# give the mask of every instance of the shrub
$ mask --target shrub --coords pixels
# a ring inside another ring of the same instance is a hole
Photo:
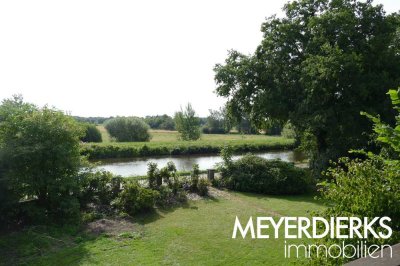
[[[135,117],[116,117],[118,118],[113,118],[105,122],[105,127],[109,133],[111,137],[115,138],[118,142],[141,141],[150,141],[149,127],[142,119]]]
[[[296,133],[293,125],[289,122],[287,122],[284,126],[282,130],[281,135],[286,138],[292,138],[290,139],[296,138]]]
[[[45,215],[58,221],[76,219],[79,213],[79,204],[77,199],[79,188],[77,177],[81,163],[79,147],[79,139],[83,134],[82,129],[74,119],[57,110],[45,107],[41,108],[23,102],[22,97],[16,97],[12,99],[4,100],[0,106],[0,145],[1,149],[0,158],[0,167],[6,188],[18,199],[31,199],[35,204],[31,205],[45,210]]]
[[[277,160],[268,160],[251,154],[247,154],[236,161],[231,162],[228,166],[222,168],[222,175],[223,181],[227,183],[228,188],[240,191],[261,193],[270,194],[300,194],[306,192],[310,184],[310,179],[308,173],[303,169],[295,167],[294,164]]]
[[[119,176],[115,176],[108,172],[104,171],[98,171],[94,172],[85,172],[81,174],[80,181],[80,190],[81,190],[79,198],[82,207],[85,207],[87,203],[94,203],[99,204],[108,205],[117,197],[121,190],[121,185],[123,182],[123,178]]]
[[[88,123],[84,123],[83,126],[85,129],[85,135],[79,139],[82,141],[85,142],[102,142],[102,137],[101,133],[97,127],[96,126],[96,125]]]
[[[148,183],[149,187],[153,189],[159,187],[157,186],[162,185],[156,180],[159,179],[159,171],[157,167],[157,164],[152,162],[149,162],[148,164],[148,168],[147,175]]]
[[[184,190],[179,190],[176,192],[171,188],[167,186],[163,186],[158,189],[159,195],[157,199],[156,202],[157,206],[166,207],[184,202],[188,199]]]
[[[370,218],[387,216],[391,218],[391,222],[387,224],[393,229],[393,235],[388,239],[369,237],[366,239],[361,239],[356,236],[345,240],[346,244],[351,244],[355,245],[361,240],[369,246],[373,244],[381,245],[386,244],[397,244],[400,240],[400,186],[399,175],[400,165],[398,162],[394,163],[388,163],[378,156],[373,156],[368,159],[363,161],[359,159],[350,160],[349,158],[341,158],[338,164],[334,164],[327,171],[325,175],[328,179],[321,184],[322,199],[330,203],[330,207],[325,211],[313,216],[321,216],[329,219],[329,217],[358,217],[362,219],[366,216]],[[337,259],[327,258],[323,256],[318,257],[314,256],[313,260],[316,265],[340,265],[348,260],[341,257]],[[321,244],[329,246],[333,244],[341,244],[342,239],[332,238],[328,236],[320,240]],[[374,224],[373,227],[376,232],[382,230],[379,225]],[[341,234],[349,234],[348,229],[342,230]]]
[[[193,164],[193,168],[191,174],[190,185],[190,189],[193,191],[197,191],[198,189],[199,176],[200,174],[199,165],[197,164]]]
[[[153,208],[156,200],[159,196],[158,192],[154,190],[141,187],[137,182],[127,182],[123,190],[116,199],[113,203],[117,208],[126,213],[130,215],[133,215],[139,212],[145,211],[149,210]]]
[[[200,179],[197,185],[197,189],[198,193],[200,196],[204,196],[208,195],[208,187],[209,183],[208,180],[204,179]]]

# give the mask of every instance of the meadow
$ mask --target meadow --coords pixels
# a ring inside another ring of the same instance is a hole
[[[166,265],[282,265],[306,263],[305,259],[301,260],[289,259],[284,257],[284,239],[259,239],[243,238],[231,239],[235,216],[246,221],[251,216],[311,216],[310,212],[325,209],[311,195],[299,196],[273,196],[217,190],[213,189],[211,193],[212,197],[198,200],[191,200],[186,204],[180,207],[165,209],[158,209],[153,212],[134,217],[131,224],[113,225],[113,232],[93,233],[85,227],[80,229],[68,227],[63,229],[50,227],[32,227],[27,230],[8,234],[0,238],[0,255],[5,265],[17,264],[34,265]],[[309,243],[308,239],[289,241],[294,244]]]
[[[152,137],[149,142],[113,142],[103,126],[98,126],[103,138],[103,142],[99,143],[88,143],[82,144],[81,151],[83,155],[88,155],[90,159],[117,158],[128,158],[146,156],[171,155],[205,154],[218,153],[226,145],[230,145],[235,152],[252,152],[272,150],[290,149],[294,147],[294,139],[289,139],[279,136],[253,135],[246,135],[234,133],[228,134],[203,134],[199,140],[195,141],[185,141],[179,140],[178,132],[174,131],[156,130],[151,130],[150,133]]]

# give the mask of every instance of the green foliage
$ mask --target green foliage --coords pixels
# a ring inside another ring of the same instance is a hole
[[[379,116],[374,116],[369,114],[365,112],[361,112],[361,114],[367,116],[373,123],[373,129],[377,136],[377,141],[389,147],[395,151],[395,152],[400,153],[400,100],[399,96],[400,92],[400,89],[396,90],[389,90],[388,95],[389,95],[395,110],[397,114],[395,118],[396,122],[396,126],[394,128],[382,122]]]
[[[160,115],[154,116],[146,116],[144,120],[152,129],[171,130],[175,130],[175,123],[172,117],[169,116],[165,114],[161,116]]]
[[[83,125],[85,129],[85,135],[79,139],[82,141],[85,142],[102,142],[102,136],[95,124],[88,123],[84,123]]]
[[[171,161],[169,162],[168,162],[166,166],[160,169],[158,169],[158,167],[156,163],[150,162],[148,163],[148,167],[147,178],[149,187],[153,189],[158,189],[162,186],[163,182],[170,188],[174,188],[176,184],[175,183],[179,182],[176,180],[177,174],[177,170],[175,164]]]
[[[208,134],[224,134],[229,133],[229,132],[231,128],[231,124],[226,111],[223,107],[219,110],[209,110],[210,114],[207,118],[207,123],[203,128],[203,133]]]
[[[235,116],[240,117],[247,114],[256,125],[269,118],[284,121],[290,120],[299,133],[307,132],[315,137],[316,148],[313,152],[312,166],[316,175],[327,166],[329,159],[334,160],[346,154],[350,148],[362,149],[368,144],[368,134],[362,134],[370,131],[370,125],[365,119],[361,119],[359,112],[363,110],[374,115],[380,114],[383,121],[393,122],[393,115],[388,100],[385,96],[386,88],[399,85],[400,79],[400,43],[398,39],[398,30],[400,21],[398,13],[387,15],[381,5],[373,6],[372,1],[328,0],[317,1],[311,0],[301,0],[288,3],[284,8],[285,17],[271,16],[262,25],[263,39],[253,55],[247,56],[235,51],[230,52],[224,64],[218,64],[215,68],[215,79],[217,83],[217,94],[228,99],[227,106],[230,113]]]
[[[74,119],[65,115],[61,112],[47,107],[39,108],[23,102],[22,97],[15,97],[12,99],[4,100],[0,106],[0,160],[3,183],[14,199],[25,199],[34,202],[30,207],[44,210],[43,214],[60,221],[77,218],[79,209],[77,198],[79,188],[77,176],[81,163],[79,148],[79,139],[83,134],[82,129]]]
[[[199,165],[197,164],[193,164],[192,173],[191,171],[190,180],[190,189],[193,191],[197,191],[198,189],[199,178],[200,174]]]
[[[82,207],[85,207],[89,203],[108,205],[117,197],[121,190],[121,186],[124,182],[122,177],[112,175],[111,173],[104,171],[88,171],[80,174],[80,189],[79,200]]]
[[[141,118],[133,117],[116,117],[118,118],[113,118],[105,122],[105,127],[110,135],[115,138],[119,142],[142,141],[150,141],[149,126]]]
[[[361,241],[366,241],[367,245],[378,244],[394,244],[399,242],[400,238],[400,180],[399,176],[400,168],[400,161],[398,160],[400,151],[400,144],[398,134],[398,129],[400,125],[399,113],[396,116],[396,124],[394,128],[382,122],[379,117],[363,112],[373,123],[373,128],[376,134],[376,141],[394,152],[394,160],[391,153],[383,152],[377,155],[363,151],[356,151],[367,158],[365,160],[344,158],[341,158],[338,163],[333,163],[326,173],[327,180],[321,183],[321,195],[322,199],[331,203],[331,207],[319,215],[327,217],[368,217],[370,218],[388,216],[392,219],[390,225],[393,231],[392,237],[388,239],[377,239],[370,237]],[[400,100],[398,96],[399,92],[392,90],[388,93],[390,96],[395,110],[399,112]],[[344,260],[323,259],[314,257],[315,263],[319,265],[323,263],[335,265],[345,262]],[[337,243],[339,239],[332,239],[327,237],[320,240],[324,244],[330,244]],[[356,237],[346,240],[346,242],[355,244],[362,239]],[[382,229],[375,227],[377,231]]]
[[[351,244],[356,245],[359,241],[363,241],[369,246],[373,244],[381,245],[386,244],[397,244],[400,240],[400,181],[399,176],[400,166],[399,162],[391,163],[387,163],[382,157],[371,155],[369,159],[363,161],[358,159],[341,158],[338,164],[333,164],[326,172],[327,181],[321,183],[322,200],[329,202],[331,207],[322,213],[316,214],[316,216],[322,216],[328,219],[331,217],[358,217],[362,219],[365,217],[371,218],[389,216],[392,220],[388,225],[393,229],[393,235],[388,239],[375,238],[370,236],[366,239],[360,239],[356,236],[345,240],[346,244]],[[348,260],[341,258],[337,259],[314,256],[313,260],[316,265],[337,265],[342,264]],[[342,239],[326,237],[321,239],[321,243],[328,246],[334,244],[341,244]],[[382,229],[377,224],[372,227],[379,233]],[[348,234],[348,229],[344,229],[342,234]]]
[[[174,118],[177,131],[180,133],[180,137],[181,139],[186,141],[199,139],[201,134],[200,129],[200,121],[198,117],[196,117],[196,114],[190,103],[188,103],[184,111],[181,107],[181,111],[175,113],[175,117]]]
[[[199,195],[202,196],[207,196],[208,194],[208,189],[209,183],[207,179],[200,179],[197,185],[197,190]]]
[[[149,187],[153,189],[157,188],[157,187],[162,184],[158,184],[157,180],[159,176],[159,171],[157,167],[157,163],[151,162],[148,163],[148,168],[147,175],[148,183]]]
[[[248,116],[239,116],[236,120],[235,124],[237,129],[239,133],[246,134],[257,134],[258,132],[257,128],[256,127],[252,122]],[[228,110],[229,112],[229,109]]]
[[[137,182],[127,182],[124,187],[123,191],[119,195],[113,203],[116,207],[130,215],[136,214],[140,212],[151,210],[154,206],[156,200],[159,196],[158,192],[154,190],[141,187]]]
[[[287,122],[284,126],[282,130],[281,135],[286,138],[290,138],[292,139],[296,138],[296,134],[294,126],[289,122]]]
[[[241,158],[226,165],[222,168],[221,177],[228,188],[239,191],[281,195],[285,194],[289,195],[294,194],[301,194],[307,192],[311,183],[310,178],[306,170],[296,167],[291,163],[284,162],[279,160],[268,160],[251,154],[247,154]]]

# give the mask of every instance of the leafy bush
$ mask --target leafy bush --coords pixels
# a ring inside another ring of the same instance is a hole
[[[193,167],[190,178],[190,189],[193,191],[198,191],[199,176],[200,174],[199,165],[197,164],[193,164]]]
[[[271,194],[299,194],[304,193],[308,190],[310,183],[310,179],[308,173],[303,169],[295,167],[294,164],[285,162],[278,160],[269,160],[250,154],[248,154],[237,160],[229,163],[229,164],[221,168],[222,179],[230,189],[241,191]]]
[[[32,208],[36,207],[45,210],[45,216],[60,221],[64,221],[77,218],[79,214],[79,204],[77,198],[79,191],[79,186],[77,178],[81,163],[79,147],[79,139],[83,134],[82,129],[74,119],[57,110],[45,107],[41,108],[23,102],[22,97],[15,97],[11,99],[4,100],[0,106],[0,167],[4,184],[13,199],[28,199],[33,201]]]
[[[150,141],[149,127],[142,119],[135,117],[116,117],[118,118],[113,118],[105,122],[105,127],[109,133],[111,137],[114,137],[118,142],[141,141]]]
[[[296,133],[293,125],[289,122],[287,122],[284,126],[281,133],[282,136],[288,138],[296,138]]]
[[[130,215],[133,215],[140,212],[149,210],[153,208],[156,200],[159,196],[158,192],[154,190],[141,187],[137,182],[127,182],[124,187],[123,191],[119,195],[113,203],[117,208],[124,212]]]
[[[85,135],[79,139],[82,141],[85,142],[102,142],[102,137],[101,133],[97,127],[96,126],[96,125],[89,123],[84,123],[83,126],[85,129]]]
[[[81,174],[80,181],[80,190],[79,200],[82,207],[85,207],[87,203],[95,203],[99,204],[108,205],[117,197],[121,190],[121,184],[124,182],[122,177],[114,175],[108,172],[104,171],[98,171],[94,172],[85,172]]]
[[[208,180],[204,179],[200,179],[197,185],[197,189],[198,193],[200,196],[204,196],[208,195],[208,187],[209,183]]]
[[[183,190],[173,191],[175,190],[167,186],[161,186],[158,191],[159,195],[156,201],[156,205],[163,207],[169,207],[169,206],[185,202],[187,199],[186,192]]]

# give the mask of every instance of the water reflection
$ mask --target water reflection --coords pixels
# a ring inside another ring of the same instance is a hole
[[[199,164],[200,169],[214,168],[216,163],[223,161],[219,155],[186,155],[184,156],[154,157],[148,158],[122,159],[109,159],[100,161],[98,168],[111,172],[117,175],[126,176],[141,175],[145,175],[147,171],[147,164],[150,162],[154,162],[158,164],[159,168],[163,167],[170,161],[174,162],[179,171],[191,170],[193,164]],[[293,151],[271,151],[269,152],[257,153],[258,156],[268,159],[279,159],[290,162],[299,163],[303,162],[305,160],[305,156],[301,153]],[[243,155],[237,155],[232,158],[237,159]]]

